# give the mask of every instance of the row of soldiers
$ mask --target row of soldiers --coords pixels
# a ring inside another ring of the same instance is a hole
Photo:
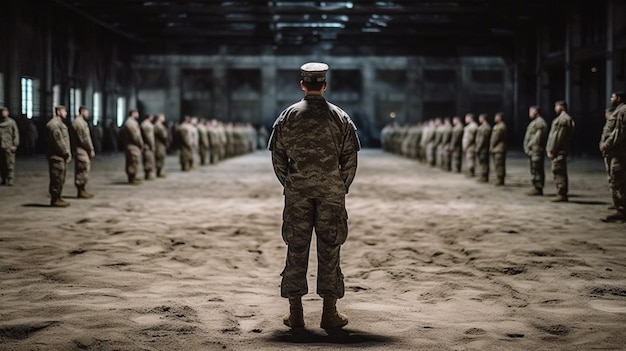
[[[474,114],[469,113],[465,115],[465,126],[459,116],[432,119],[412,126],[406,126],[388,125],[381,130],[381,142],[384,150],[416,159],[433,167],[439,167],[445,171],[461,173],[463,156],[465,155],[466,173],[468,177],[474,177],[476,173],[476,163],[478,163],[479,171],[478,182],[489,182],[490,164],[490,155],[493,160],[496,176],[496,186],[504,186],[505,172],[505,158],[507,146],[507,134],[502,112],[494,115],[494,127],[490,125],[486,114],[480,114],[476,123]]]
[[[54,107],[54,117],[46,124],[47,158],[49,167],[51,207],[66,207],[70,204],[62,198],[62,194],[68,165],[74,157],[75,168],[74,181],[79,199],[88,199],[95,196],[86,190],[91,168],[91,161],[96,155],[88,121],[90,117],[89,109],[85,106],[81,106],[69,129],[66,123],[68,112],[64,105]],[[215,164],[224,159],[254,151],[263,135],[250,125],[225,125],[217,121],[199,120],[193,117],[186,117],[176,130],[180,143],[179,148],[181,169],[186,172],[194,167],[196,154],[201,165]],[[139,123],[139,112],[134,109],[129,112],[122,130],[126,162],[125,168],[129,183],[139,185],[142,181],[138,176],[140,162],[143,166],[144,178],[149,181],[157,177],[165,177],[164,170],[168,147],[172,139],[165,124],[165,114],[148,115]],[[15,154],[20,142],[19,133],[16,123],[9,115],[9,109],[2,107],[0,121],[0,173],[3,185],[13,186],[14,182]]]

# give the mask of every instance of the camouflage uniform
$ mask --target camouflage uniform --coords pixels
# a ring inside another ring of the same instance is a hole
[[[307,274],[309,250],[313,227],[316,231],[318,260],[317,292],[321,297],[340,298],[344,296],[344,284],[340,266],[340,248],[347,238],[347,213],[345,207],[345,197],[355,175],[357,166],[357,152],[360,148],[355,126],[348,115],[338,107],[328,102],[321,96],[306,95],[304,99],[284,110],[277,119],[269,142],[275,174],[284,187],[285,203],[283,218],[282,236],[288,247],[287,257],[281,285],[281,297],[299,297],[308,293]]]
[[[489,147],[491,131],[491,127],[487,121],[481,123],[477,130],[476,137],[476,151],[478,162],[480,169],[480,181],[487,182],[489,178],[489,165],[490,161],[489,156]]]
[[[463,129],[463,125],[459,122],[453,126],[452,131],[450,143],[450,147],[451,167],[454,172],[460,173],[462,164],[462,151]]]
[[[490,152],[492,155],[497,181],[496,185],[503,185],[505,177],[506,171],[506,151],[507,147],[506,143],[507,135],[506,125],[502,120],[494,125],[491,133],[490,144]]]
[[[94,151],[94,147],[91,138],[89,126],[84,118],[80,116],[77,116],[72,124],[72,132],[74,144],[75,156],[75,184],[79,189],[84,188],[88,181],[90,171],[91,159],[91,155]]]
[[[62,198],[62,192],[66,177],[67,160],[71,157],[70,140],[67,127],[61,117],[55,116],[46,124],[47,132],[47,158],[49,166],[49,174],[50,180],[49,187],[49,191],[52,203]]]
[[[473,177],[475,174],[476,145],[476,136],[478,127],[476,123],[473,121],[464,127],[462,142],[462,146],[465,153],[466,159],[467,171],[467,175]]]
[[[451,148],[452,130],[452,126],[449,121],[446,120],[442,126],[442,134],[440,147],[442,156],[441,168],[448,172],[452,170]]]
[[[194,135],[192,132],[193,127],[187,120],[180,125],[178,130],[180,143],[180,152],[179,157],[182,171],[186,171],[190,170],[193,166],[193,152],[194,144],[193,139]]]
[[[538,114],[529,124],[526,130],[523,145],[525,154],[529,157],[530,163],[530,170],[532,178],[532,184],[537,194],[543,194],[543,189],[545,182],[544,159],[545,161],[545,147],[548,131],[546,121]]]
[[[202,121],[197,125],[198,141],[198,155],[200,159],[200,165],[207,165],[207,152],[209,148],[209,144],[207,130]]]
[[[154,125],[155,147],[155,159],[156,173],[157,177],[162,177],[165,160],[167,154],[168,138],[168,131],[161,121],[157,121]]]
[[[549,133],[546,149],[547,153],[553,155],[551,166],[558,195],[567,198],[568,190],[567,157],[569,153],[571,141],[575,126],[574,122],[570,116],[564,111],[552,122],[551,129]]]
[[[124,125],[124,138],[126,162],[126,172],[130,183],[137,182],[136,176],[138,172],[140,158],[142,153],[143,145],[143,139],[142,139],[140,126],[135,117],[128,117]]]
[[[155,161],[155,139],[154,126],[150,119],[146,118],[140,125],[142,138],[144,145],[142,155],[142,159],[145,176],[145,179],[151,179],[154,167]]]
[[[20,139],[19,131],[16,121],[6,115],[6,118],[0,117],[0,177],[2,181],[2,184],[13,185],[14,177],[15,159],[16,149],[19,145]]]
[[[626,217],[626,104],[620,103],[615,109],[611,115],[606,121],[601,137],[600,146],[604,149],[603,153],[606,159],[609,177],[609,183],[612,193],[614,205],[617,211]]]

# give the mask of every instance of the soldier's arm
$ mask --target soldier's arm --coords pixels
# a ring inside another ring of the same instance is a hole
[[[85,126],[85,128],[81,128],[79,135],[79,138],[81,146],[89,153],[93,152],[94,148],[93,149],[93,144],[91,138],[90,132],[88,126]]]
[[[347,126],[344,136],[343,147],[341,151],[340,158],[341,175],[346,189],[347,194],[352,183],[356,174],[357,166],[357,153],[360,149],[360,143],[356,131],[356,127],[350,122]]]
[[[280,134],[280,126],[275,126],[270,137],[270,140],[268,144],[268,148],[271,152],[272,156],[272,162],[274,171],[277,178],[283,187],[285,186],[288,169],[288,157],[285,149]]]
[[[17,148],[19,146],[20,140],[19,130],[17,125],[14,121],[13,126],[13,147]]]
[[[621,113],[617,118],[615,122],[615,127],[608,136],[604,143],[604,151],[609,150],[616,146],[624,143],[626,138],[626,113]]]

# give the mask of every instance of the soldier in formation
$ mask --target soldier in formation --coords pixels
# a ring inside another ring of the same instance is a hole
[[[604,222],[626,221],[626,93],[621,91],[613,92],[610,98],[611,106],[612,111],[606,120],[601,137],[599,148],[604,157],[607,168],[610,189],[612,194],[613,204],[616,212],[602,219]]]
[[[348,234],[345,198],[356,173],[357,165],[357,153],[360,148],[355,126],[346,112],[325,100],[323,96],[326,89],[326,74],[328,66],[322,63],[306,63],[301,68],[301,87],[304,92],[304,98],[284,110],[276,120],[269,143],[274,171],[279,181],[284,186],[285,204],[283,219],[282,236],[287,246],[287,256],[281,283],[281,296],[289,299],[289,313],[283,320],[284,324],[292,328],[301,328],[305,325],[301,297],[308,293],[307,270],[310,244],[314,227],[317,235],[318,266],[317,293],[324,299],[320,326],[325,329],[341,328],[348,323],[347,317],[336,309],[337,299],[343,298],[345,289],[340,266],[340,249]]]
[[[167,150],[169,146],[169,136],[168,130],[164,123],[165,123],[165,116],[163,113],[159,113],[156,118],[156,122],[154,124],[155,148],[155,160],[156,176],[159,178],[163,178],[166,176],[163,172],[165,161],[167,154]]]
[[[490,144],[490,152],[492,156],[496,178],[495,186],[503,186],[505,179],[506,169],[505,165],[506,161],[507,139],[507,133],[506,126],[503,120],[503,113],[499,112],[494,115],[494,124],[491,135]]]
[[[139,116],[138,110],[134,109],[129,111],[128,116],[124,124],[123,134],[125,147],[126,172],[129,183],[135,185],[142,183],[141,179],[137,178],[139,163],[144,145],[140,126],[137,120]]]
[[[156,145],[153,121],[153,114],[146,114],[144,119],[140,126],[141,130],[141,134],[143,142],[142,156],[142,160],[144,171],[144,178],[147,180],[152,180],[155,161],[155,151]]]
[[[526,194],[530,196],[539,196],[543,195],[543,190],[545,182],[545,172],[544,168],[545,152],[545,148],[548,132],[548,127],[544,119],[540,114],[540,110],[538,106],[531,106],[529,109],[529,117],[531,121],[527,127],[523,143],[524,152],[529,158],[531,178],[532,188]]]
[[[462,144],[463,152],[465,153],[467,174],[468,177],[475,177],[476,147],[476,137],[478,126],[475,121],[473,113],[468,113],[465,117],[466,126],[464,128],[462,140]]]
[[[75,171],[74,183],[77,188],[77,198],[82,199],[88,199],[93,197],[94,195],[88,192],[85,188],[88,181],[91,167],[91,161],[95,156],[95,152],[88,123],[89,117],[89,109],[85,106],[80,106],[78,115],[74,120],[72,124],[72,133],[74,145]]]
[[[9,116],[9,109],[5,107],[0,107],[0,178],[2,185],[10,186],[14,186],[15,162],[15,157],[20,141],[19,129],[16,121]]]
[[[71,163],[72,157],[68,129],[64,122],[67,116],[67,111],[64,106],[59,105],[54,108],[55,116],[46,124],[47,136],[47,158],[49,169],[49,191],[51,199],[51,207],[68,207],[70,204],[62,199],[62,192],[66,176],[67,164]]]
[[[550,200],[554,202],[568,202],[568,191],[569,185],[567,167],[567,158],[570,152],[571,142],[575,126],[574,122],[567,112],[567,105],[565,101],[560,100],[555,103],[554,108],[557,116],[553,121],[548,137],[546,148],[547,155],[551,162],[551,167],[557,192],[557,194]]]

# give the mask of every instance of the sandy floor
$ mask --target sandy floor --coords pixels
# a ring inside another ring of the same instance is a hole
[[[134,186],[126,185],[121,155],[100,155],[94,163],[90,189],[98,195],[93,200],[76,200],[70,171],[65,192],[72,206],[66,209],[48,208],[46,159],[19,159],[16,188],[0,187],[0,350],[351,350],[363,347],[369,350],[612,350],[626,349],[626,224],[606,224],[597,220],[608,214],[610,199],[601,160],[574,160],[571,165],[571,203],[551,204],[547,198],[554,193],[550,175],[545,198],[523,196],[530,185],[525,158],[510,157],[508,185],[501,189],[376,150],[362,151],[359,171],[347,201],[351,233],[342,253],[347,292],[339,307],[351,317],[344,334],[328,335],[318,327],[322,301],[314,294],[316,262],[310,264],[312,293],[305,297],[306,332],[294,335],[280,322],[288,303],[278,295],[285,250],[280,234],[282,194],[265,151],[183,173],[177,170],[175,157],[169,157],[169,177]]]

